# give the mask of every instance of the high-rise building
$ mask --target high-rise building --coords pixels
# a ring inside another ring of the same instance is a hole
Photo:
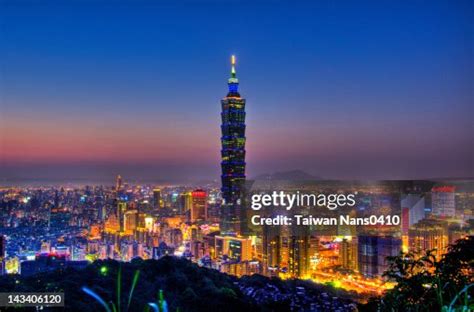
[[[154,190],[153,188],[153,202],[155,211],[159,211],[159,210],[161,207],[161,190],[159,188],[155,188]]]
[[[446,222],[440,220],[430,219],[424,219],[419,222],[409,229],[409,249],[413,252],[423,252],[429,250],[433,250],[435,255],[438,259],[445,253],[448,245],[448,226]]]
[[[432,189],[432,214],[437,216],[446,217],[455,217],[455,186],[437,186]]]
[[[119,222],[119,230],[120,232],[124,232],[125,226],[125,213],[127,210],[127,203],[123,201],[119,201],[117,205],[117,218]]]
[[[402,242],[400,238],[389,236],[358,236],[358,267],[360,273],[367,277],[377,277],[382,275],[389,267],[389,263],[386,257],[392,256],[396,256],[400,253],[402,246]]]
[[[403,235],[408,235],[408,228],[412,226],[421,220],[425,218],[425,199],[423,195],[417,194],[408,194],[403,196],[401,200],[402,230]]]
[[[207,192],[201,189],[198,189],[192,192],[192,206],[190,212],[190,220],[191,222],[202,221],[206,221],[207,219]]]
[[[233,234],[237,234],[241,232],[240,219],[240,215],[242,212],[242,206],[243,194],[245,183],[245,144],[246,140],[245,133],[245,99],[241,97],[238,91],[239,82],[236,77],[235,64],[235,56],[232,56],[231,63],[231,76],[228,81],[228,92],[225,98],[221,100],[222,110],[221,116],[222,120],[221,130],[222,132],[221,142],[222,146],[221,153],[221,165],[222,173],[221,178],[222,182],[223,212],[222,216],[221,229],[223,233]]]
[[[265,274],[272,275],[271,271],[275,270],[285,272],[292,277],[303,277],[309,273],[311,269],[311,261],[317,253],[319,241],[317,238],[310,235],[309,227],[297,226],[263,226],[262,242],[263,246],[262,255],[263,270]]]
[[[341,241],[340,252],[339,254],[341,266],[346,269],[357,270],[358,261],[357,260],[358,253],[357,250],[358,243],[357,242],[357,236],[345,238]]]
[[[183,212],[188,212],[193,206],[193,193],[191,192],[185,192],[187,193],[183,193],[182,195],[183,203],[182,201],[183,207]]]
[[[116,178],[116,180],[115,191],[118,192],[121,190],[122,186],[122,179],[121,175],[118,175]]]
[[[124,231],[125,233],[130,235],[134,233],[132,232],[137,228],[138,220],[138,211],[136,210],[129,210],[124,213]]]
[[[290,236],[288,239],[288,243],[289,247],[288,250],[289,254],[288,261],[288,273],[293,277],[302,277],[306,275],[310,266],[309,247],[309,236]]]

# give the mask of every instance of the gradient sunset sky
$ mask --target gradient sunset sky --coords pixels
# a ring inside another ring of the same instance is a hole
[[[118,173],[129,179],[165,180],[218,179],[220,171],[220,100],[226,93],[230,54],[236,54],[241,93],[247,100],[247,174],[251,177],[261,173],[298,169],[326,178],[359,179],[385,179],[474,176],[474,127],[473,116],[474,94],[474,1],[316,1],[312,2],[280,1],[20,1],[3,0],[0,4],[0,182],[7,183],[18,179],[111,180]]]

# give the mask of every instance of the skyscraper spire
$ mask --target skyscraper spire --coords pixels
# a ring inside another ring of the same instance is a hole
[[[236,59],[235,55],[231,55],[231,76],[228,80],[228,84],[229,92],[227,96],[230,97],[240,97],[238,90],[239,81],[236,77],[236,68],[235,70]]]

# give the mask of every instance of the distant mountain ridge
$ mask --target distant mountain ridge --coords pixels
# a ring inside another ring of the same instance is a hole
[[[277,172],[269,174],[262,174],[255,177],[254,176],[254,180],[300,180],[298,181],[305,180],[320,180],[323,178],[316,176],[315,176],[301,170],[293,170],[289,171],[285,171]]]

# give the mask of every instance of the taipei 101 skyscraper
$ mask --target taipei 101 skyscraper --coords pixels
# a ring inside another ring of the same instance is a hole
[[[222,122],[221,129],[222,133],[221,142],[222,146],[221,153],[222,160],[221,163],[222,173],[221,177],[222,183],[223,211],[221,225],[221,232],[225,234],[236,235],[240,234],[241,230],[241,219],[245,181],[245,144],[246,140],[245,133],[245,101],[238,92],[239,82],[236,77],[235,64],[235,56],[231,56],[231,76],[228,81],[228,94],[221,100],[222,108]]]

